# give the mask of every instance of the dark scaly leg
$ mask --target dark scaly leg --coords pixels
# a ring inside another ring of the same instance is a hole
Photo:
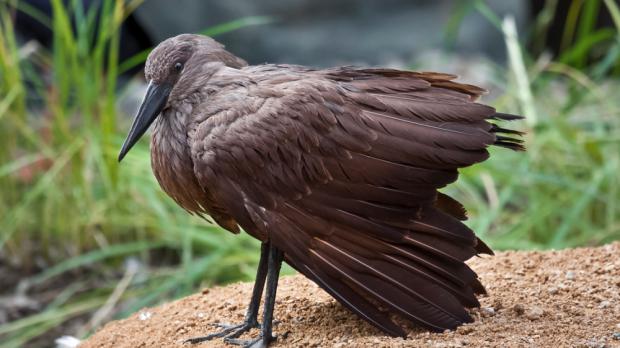
[[[240,324],[215,324],[213,325],[222,328],[222,330],[208,335],[187,339],[185,343],[195,344],[221,337],[234,338],[238,337],[245,332],[259,326],[257,319],[259,308],[268,271],[268,263],[270,248],[270,242],[263,242],[261,246],[261,251],[259,263],[250,303],[248,307],[244,321]]]
[[[273,315],[280,269],[283,259],[283,255],[282,251],[278,250],[275,246],[271,245],[269,255],[267,281],[262,325],[260,336],[254,339],[245,340],[230,338],[224,338],[225,342],[238,345],[241,345],[247,348],[266,348],[270,343],[276,339],[272,334],[273,322]]]

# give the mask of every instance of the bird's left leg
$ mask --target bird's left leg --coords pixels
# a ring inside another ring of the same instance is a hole
[[[191,338],[186,340],[185,343],[195,344],[222,337],[235,338],[255,327],[260,327],[257,320],[259,308],[268,271],[268,260],[270,252],[270,242],[263,242],[261,246],[261,251],[259,264],[257,270],[256,278],[250,303],[248,307],[244,321],[240,324],[213,324],[223,330],[204,336]]]
[[[228,343],[239,345],[249,348],[264,348],[277,338],[272,335],[273,321],[273,314],[275,305],[275,301],[280,270],[283,259],[283,252],[278,249],[270,243],[270,250],[269,252],[267,280],[264,307],[263,318],[260,335],[254,339],[246,340],[230,338],[225,338],[224,341]]]

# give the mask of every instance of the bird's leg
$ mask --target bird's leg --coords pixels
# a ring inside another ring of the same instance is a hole
[[[273,245],[270,245],[270,249],[268,263],[268,269],[266,290],[262,324],[261,329],[260,336],[254,339],[247,340],[243,340],[231,338],[225,338],[225,342],[251,348],[263,348],[268,346],[275,338],[272,334],[273,322],[273,313],[275,305],[275,301],[280,270],[283,259],[283,253]]]
[[[251,299],[244,320],[241,324],[224,324],[220,323],[212,325],[222,328],[222,330],[208,335],[187,339],[185,343],[195,344],[221,337],[235,338],[255,327],[260,327],[257,320],[259,308],[268,271],[268,261],[270,250],[270,242],[263,242],[261,246],[261,253]]]

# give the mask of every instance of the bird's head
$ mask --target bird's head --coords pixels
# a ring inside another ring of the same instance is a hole
[[[183,34],[168,39],[162,42],[149,54],[145,66],[145,75],[148,85],[145,96],[119,154],[118,160],[121,161],[128,152],[165,108],[169,105],[170,101],[182,99],[203,85],[211,74],[223,66],[238,68],[245,66],[246,62],[225,50],[224,46],[211,38],[203,35],[189,34]]]

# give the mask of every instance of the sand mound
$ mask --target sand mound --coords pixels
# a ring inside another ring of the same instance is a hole
[[[315,285],[301,276],[285,277],[281,279],[276,308],[276,318],[280,321],[275,330],[280,336],[275,347],[458,347],[462,346],[543,347],[620,347],[620,242],[601,247],[543,252],[503,252],[493,257],[477,258],[470,262],[486,286],[490,296],[481,298],[482,308],[473,311],[476,321],[453,332],[434,334],[411,327],[408,339],[384,337],[381,333],[352,314]],[[209,322],[241,322],[253,284],[242,283],[212,289],[154,308],[146,308],[126,319],[109,323],[79,347],[190,347],[181,343],[185,339],[214,331]],[[219,347],[226,346],[220,339],[195,347]]]

